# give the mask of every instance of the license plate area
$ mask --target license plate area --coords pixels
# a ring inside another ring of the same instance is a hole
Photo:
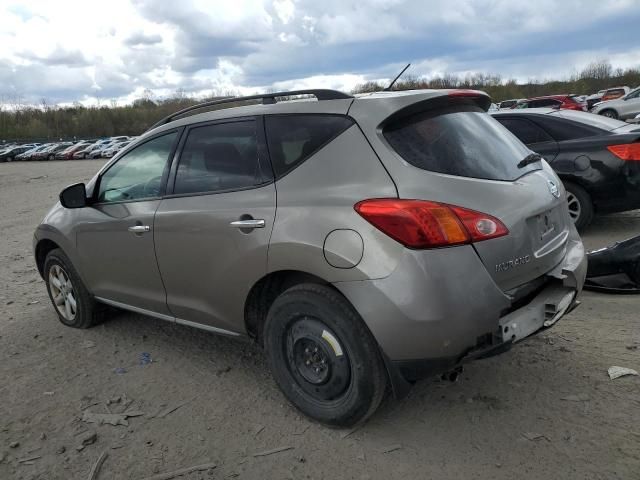
[[[562,230],[561,225],[560,208],[556,207],[539,214],[534,217],[537,245],[542,246],[546,244],[557,236]]]

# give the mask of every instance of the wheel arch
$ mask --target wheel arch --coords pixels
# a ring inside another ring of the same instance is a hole
[[[57,243],[47,237],[38,241],[35,248],[35,253],[36,265],[40,276],[44,278],[44,264],[47,256],[53,249],[62,249]]]
[[[331,283],[316,275],[304,271],[296,270],[278,270],[267,274],[255,283],[249,292],[245,301],[244,317],[245,323],[245,328],[248,335],[260,343],[262,339],[262,331],[266,317],[270,307],[277,297],[286,290],[296,285],[304,283],[312,283],[329,286],[330,288],[335,289]]]
[[[611,111],[616,115],[616,118],[620,117],[619,116],[619,112],[613,107],[607,106],[609,107],[604,108],[597,113],[600,115],[604,115],[604,112]]]

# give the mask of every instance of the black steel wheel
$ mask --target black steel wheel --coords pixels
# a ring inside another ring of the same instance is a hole
[[[272,372],[277,383],[290,402],[309,417],[330,425],[341,426],[350,426],[363,421],[375,412],[385,393],[387,381],[386,371],[377,343],[356,311],[340,293],[328,286],[313,284],[301,284],[284,292],[275,300],[268,313],[263,338]]]

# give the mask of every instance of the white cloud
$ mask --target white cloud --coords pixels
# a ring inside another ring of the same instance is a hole
[[[347,90],[367,80],[392,78],[408,60],[414,64],[408,74],[427,77],[449,73],[484,72],[520,79],[562,77],[596,59],[608,58],[615,67],[640,67],[640,39],[636,34],[640,16],[637,0],[609,0],[605,8],[600,0],[456,0],[321,0],[183,0],[178,4],[169,0],[113,0],[106,2],[79,0],[3,0],[0,4],[0,96],[19,95],[34,102],[44,97],[57,102],[90,101],[94,99],[128,101],[150,88],[157,96],[168,95],[180,88],[197,96],[230,91],[249,93],[266,88],[296,88],[329,87]]]

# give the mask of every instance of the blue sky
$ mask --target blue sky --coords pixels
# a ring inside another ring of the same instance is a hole
[[[179,89],[196,96],[230,93],[250,93],[270,88],[280,89],[318,87],[349,89],[367,80],[387,81],[408,62],[412,62],[411,76],[430,77],[447,73],[491,73],[518,80],[564,78],[595,60],[608,59],[614,67],[640,67],[640,0],[544,0],[530,1],[508,0],[324,0],[320,1],[294,0],[183,0],[179,2],[158,0],[58,0],[54,2],[43,0],[0,0],[0,104],[23,102],[71,103],[128,102],[150,91],[156,97],[168,96]]]

